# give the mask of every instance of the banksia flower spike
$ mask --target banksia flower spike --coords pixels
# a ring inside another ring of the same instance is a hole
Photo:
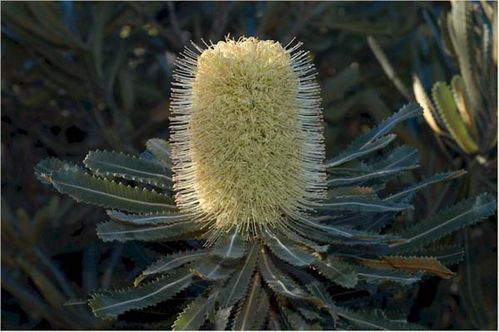
[[[395,136],[389,132],[397,123],[422,114],[417,105],[407,105],[372,130],[356,139],[346,150],[326,162],[325,156],[319,89],[308,53],[299,49],[301,43],[285,47],[274,41],[242,38],[185,50],[177,63],[172,91],[171,144],[159,138],[147,141],[147,150],[139,156],[99,151],[90,152],[84,160],[85,168],[53,159],[41,161],[34,170],[40,180],[81,201],[105,207],[110,220],[98,225],[97,234],[104,241],[183,241],[186,251],[167,253],[143,270],[131,288],[94,294],[88,302],[96,315],[108,320],[133,309],[142,309],[172,298],[187,289],[187,301],[173,324],[174,329],[196,330],[200,328],[254,330],[269,328],[296,330],[346,328],[415,329],[401,318],[391,322],[381,311],[356,311],[357,303],[336,303],[328,292],[332,283],[342,294],[349,287],[374,294],[377,285],[388,281],[405,285],[417,283],[426,273],[448,278],[454,275],[444,264],[456,263],[462,256],[460,247],[428,248],[428,244],[452,232],[495,213],[495,199],[489,195],[478,195],[410,227],[401,233],[381,233],[398,213],[409,207],[415,191],[436,182],[455,178],[463,172],[442,173],[388,196],[382,192],[388,180],[418,166],[418,154],[414,148],[406,146],[384,151]],[[373,152],[383,152],[383,157],[373,157]]]
[[[306,218],[312,202],[325,198],[326,183],[324,161],[325,154],[319,92],[319,87],[315,80],[314,66],[309,61],[307,52],[298,50],[301,42],[287,48],[274,41],[264,41],[253,38],[242,38],[236,41],[229,38],[203,50],[195,46],[197,53],[187,50],[178,61],[172,98],[171,139],[176,201],[180,210],[192,215],[201,222],[213,221],[214,235],[237,228],[246,235],[286,225],[286,218],[299,219]]]

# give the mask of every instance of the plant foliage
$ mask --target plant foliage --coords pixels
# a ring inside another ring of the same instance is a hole
[[[159,138],[147,141],[148,152],[137,157],[111,152],[90,152],[85,159],[85,168],[51,160],[41,162],[36,169],[37,177],[76,200],[108,208],[110,220],[98,225],[98,236],[105,241],[152,241],[197,240],[197,249],[168,255],[151,264],[136,280],[134,287],[94,293],[88,303],[97,317],[112,318],[130,310],[145,308],[174,297],[185,290],[190,290],[194,298],[186,303],[173,324],[173,329],[198,329],[209,324],[216,327],[247,330],[265,328],[317,328],[416,329],[404,320],[392,320],[379,310],[372,312],[359,310],[358,306],[335,302],[335,294],[327,290],[332,284],[339,289],[358,289],[370,293],[383,284],[408,285],[416,283],[426,274],[449,278],[454,274],[444,265],[458,261],[463,256],[460,247],[449,247],[436,250],[429,247],[433,242],[452,232],[482,220],[495,213],[496,203],[494,196],[484,194],[471,198],[417,223],[400,232],[383,231],[399,213],[410,208],[414,192],[436,181],[452,179],[463,172],[452,172],[439,175],[390,195],[383,194],[387,181],[417,166],[418,156],[412,148],[404,147],[386,152],[388,145],[396,137],[389,132],[400,122],[421,115],[421,109],[414,105],[408,105],[367,133],[359,137],[343,152],[328,161],[330,194],[328,199],[314,207],[318,213],[308,220],[291,221],[292,227],[267,232],[260,236],[242,237],[236,232],[224,234],[213,245],[205,242],[206,224],[190,221],[189,216],[179,213],[172,204],[171,193],[166,182],[156,181],[168,177],[171,167],[168,144]],[[383,160],[376,157],[378,153],[389,156]],[[440,256],[455,258],[438,260]]]

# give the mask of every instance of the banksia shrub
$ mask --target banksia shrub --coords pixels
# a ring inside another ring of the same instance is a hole
[[[497,5],[484,2],[479,5],[464,1],[453,1],[451,10],[441,18],[442,41],[450,55],[456,60],[460,73],[452,77],[450,84],[441,81],[433,83],[431,99],[424,88],[420,78],[415,74],[413,81],[413,90],[417,101],[424,109],[424,118],[433,131],[457,150],[469,155],[481,154],[481,159],[489,159],[489,155],[497,144],[497,13]]]
[[[40,180],[81,201],[106,207],[110,220],[98,225],[97,232],[103,241],[185,241],[188,250],[168,254],[145,269],[129,289],[101,291],[92,295],[88,303],[98,317],[113,318],[129,310],[145,308],[175,297],[179,293],[188,291],[195,296],[179,313],[173,325],[175,329],[249,329],[416,328],[402,319],[389,320],[381,310],[361,310],[363,301],[336,302],[330,286],[337,291],[354,288],[373,293],[380,284],[408,285],[416,283],[427,274],[450,278],[454,273],[445,266],[460,261],[462,250],[456,246],[427,248],[429,244],[454,231],[479,221],[495,212],[496,204],[492,196],[485,194],[464,201],[410,227],[400,233],[383,231],[401,211],[408,209],[416,191],[436,182],[461,176],[461,171],[439,174],[389,195],[381,194],[387,180],[418,166],[417,150],[407,146],[385,151],[395,137],[390,131],[397,123],[422,114],[418,105],[408,105],[369,132],[359,137],[344,152],[325,162],[319,92],[314,69],[307,52],[299,50],[300,44],[284,47],[273,41],[243,38],[186,50],[178,62],[172,92],[171,145],[160,138],[147,141],[147,150],[139,156],[101,151],[90,152],[84,160],[85,168],[50,158],[39,163],[35,171]]]

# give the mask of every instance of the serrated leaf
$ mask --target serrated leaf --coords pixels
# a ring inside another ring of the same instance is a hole
[[[379,138],[368,144],[362,146],[357,149],[348,149],[342,153],[338,156],[326,162],[326,165],[329,169],[345,163],[352,160],[360,158],[373,152],[381,149],[385,147],[393,141],[397,137],[393,134],[389,134]]]
[[[191,220],[193,219],[190,215],[177,213],[171,213],[163,212],[159,213],[139,214],[127,214],[119,211],[111,210],[107,211],[108,216],[114,220],[126,223],[137,225],[152,225],[169,224]]]
[[[424,273],[411,273],[397,270],[387,269],[377,269],[361,266],[353,265],[359,279],[359,281],[363,281],[368,283],[377,285],[381,283],[388,282],[393,282],[404,286],[409,285],[416,283],[420,281]]]
[[[294,267],[284,263],[280,263],[284,271],[288,272],[291,275],[298,279],[306,288],[311,295],[310,302],[320,309],[325,309],[331,316],[334,320],[336,319],[335,308],[335,304],[323,283],[313,276],[302,269]]]
[[[413,78],[413,90],[415,97],[416,101],[422,106],[423,110],[423,116],[425,120],[432,130],[439,135],[442,135],[443,132],[439,124],[439,116],[435,109],[435,108],[427,94],[418,76],[414,75]]]
[[[470,135],[460,114],[459,114],[450,89],[444,82],[436,82],[433,87],[433,97],[440,115],[445,123],[447,129],[458,145],[467,153],[474,153],[478,151],[478,147],[476,143]]]
[[[422,111],[419,105],[412,103],[414,104],[408,104],[403,107],[397,112],[382,122],[377,126],[355,140],[346,150],[336,157],[326,162],[328,168],[333,167],[351,160],[355,159],[382,148],[389,144],[395,137],[393,134],[385,135],[399,123],[408,119],[421,115]]]
[[[237,259],[243,257],[245,253],[246,249],[246,242],[241,235],[239,231],[236,229],[230,234],[224,235],[217,240],[212,249],[212,254],[220,257],[226,259]]]
[[[415,255],[422,256],[429,256],[434,257],[444,264],[447,265],[451,265],[456,264],[462,261],[464,257],[464,248],[458,245],[448,245],[446,246],[438,246],[434,248],[424,249],[414,252]]]
[[[227,278],[231,273],[234,269],[234,266],[230,266],[226,264],[224,260],[214,256],[209,256],[201,262],[194,267],[194,273],[198,276],[203,279],[212,280],[219,280]]]
[[[174,238],[184,234],[192,233],[199,230],[199,223],[187,221],[164,225],[156,225],[138,226],[118,223],[113,221],[97,224],[97,233],[100,239],[104,241],[117,241],[122,242],[135,240],[144,241],[164,240]]]
[[[189,304],[184,309],[177,317],[172,327],[173,330],[199,330],[202,325],[206,319],[206,316],[209,302],[209,298],[206,296],[199,296],[193,301]]]
[[[373,212],[401,211],[411,207],[411,205],[390,202],[377,199],[370,199],[363,196],[355,197],[352,196],[347,198],[338,198],[330,199],[323,203],[319,203],[313,206],[316,210],[339,211],[350,211]]]
[[[267,295],[261,286],[260,277],[257,273],[252,281],[249,291],[244,302],[243,302],[236,315],[232,327],[233,330],[260,330],[267,317],[269,309],[269,301]]]
[[[259,270],[264,280],[271,289],[282,296],[287,297],[293,299],[309,299],[310,297],[303,289],[284,273],[275,267],[267,253],[262,252],[260,256],[259,263]]]
[[[164,273],[172,270],[183,265],[196,260],[201,259],[207,255],[208,255],[209,251],[208,249],[202,249],[200,250],[196,250],[170,254],[158,260],[153,263],[142,272],[143,276],[159,273]]]
[[[267,246],[272,252],[275,255],[281,259],[293,265],[298,266],[308,266],[317,259],[303,248],[296,244],[292,242],[287,240],[281,236],[277,236],[273,233],[269,231],[265,231],[264,241]]]
[[[413,257],[391,256],[385,256],[378,260],[361,258],[359,260],[363,265],[374,268],[395,269],[407,272],[425,272],[446,279],[452,278],[455,274],[443,265],[434,257]]]
[[[70,169],[61,169],[51,174],[50,181],[56,189],[62,193],[67,194],[77,200],[111,209],[116,209],[134,212],[145,212],[145,213],[166,211],[175,209],[175,205],[171,205],[171,199],[166,196],[150,190],[127,186],[122,184],[103,179],[98,178],[82,172]]]
[[[389,320],[384,314],[381,310],[377,310],[369,312],[365,311],[355,311],[342,308],[338,310],[338,316],[347,320],[354,327],[367,330],[379,329],[380,330],[419,330],[423,328],[418,325],[414,324],[401,320]]]
[[[230,278],[226,284],[221,291],[221,297],[223,301],[222,307],[230,307],[236,304],[244,295],[248,287],[251,277],[256,266],[256,262],[258,258],[259,252],[259,245],[256,241],[250,247],[247,254],[245,259]]]
[[[115,152],[105,151],[92,151],[88,153],[83,162],[86,166],[96,174],[111,177],[119,177],[130,180],[153,185],[164,188],[171,186],[171,177],[167,176],[164,168],[157,164],[133,156]]]
[[[56,158],[47,158],[38,162],[34,169],[36,178],[40,181],[45,184],[51,184],[51,177],[53,173],[58,171],[62,169],[75,170],[81,169],[76,165],[60,160]]]
[[[495,197],[489,194],[483,194],[461,202],[413,226],[399,234],[405,241],[396,243],[390,245],[392,252],[407,252],[423,246],[461,228],[474,224],[494,214],[497,207]]]
[[[89,301],[89,303],[95,315],[100,318],[111,319],[131,309],[139,309],[154,305],[162,301],[169,299],[191,284],[192,280],[192,273],[184,269],[175,272],[169,276],[160,278],[136,288],[130,288],[105,294],[94,294]]]
[[[227,328],[228,322],[233,308],[232,306],[220,309],[216,312],[215,321],[215,329],[221,331],[219,330],[224,330]]]
[[[336,257],[329,257],[324,261],[318,262],[314,264],[317,268],[321,274],[331,281],[343,287],[348,288],[353,288],[357,284],[358,280],[357,274],[351,265],[347,263]]]
[[[471,112],[471,107],[468,98],[466,89],[463,78],[460,75],[454,75],[451,81],[452,94],[459,113],[471,135],[474,139],[478,138],[478,134],[475,127],[473,118]]]
[[[148,149],[165,168],[171,169],[172,165],[171,158],[171,149],[169,143],[162,139],[157,138],[153,139],[149,139],[146,143],[147,151]]]
[[[407,201],[404,197],[409,197],[411,194],[428,186],[437,183],[445,181],[452,180],[466,174],[466,171],[462,170],[447,172],[436,174],[420,182],[416,183],[397,193],[389,196],[383,199],[385,201],[401,201],[399,200]]]

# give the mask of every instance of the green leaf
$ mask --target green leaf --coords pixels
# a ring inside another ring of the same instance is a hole
[[[113,211],[108,210],[107,212],[108,216],[114,220],[126,223],[137,225],[152,225],[169,224],[191,220],[193,219],[189,215],[185,214],[169,213],[163,212],[159,213],[139,214],[128,214],[118,211],[113,210]]]
[[[186,307],[177,317],[172,327],[173,330],[199,330],[202,325],[205,321],[207,317],[207,311],[210,305],[209,297],[205,296],[199,296]]]
[[[203,279],[210,280],[221,280],[227,278],[231,273],[234,270],[234,266],[226,265],[224,260],[214,256],[209,256],[203,260],[193,268],[196,275]]]
[[[350,310],[343,308],[338,308],[338,316],[346,320],[351,324],[353,328],[357,328],[365,330],[420,330],[423,328],[418,325],[410,323],[406,321],[400,320],[389,320],[384,314],[381,310],[369,311],[356,311]]]
[[[406,204],[396,203],[375,199],[370,199],[363,196],[356,197],[353,196],[345,198],[336,198],[330,199],[323,203],[318,203],[312,207],[318,210],[337,211],[350,211],[373,212],[378,212],[401,211],[411,207],[411,205]]]
[[[113,221],[97,224],[97,235],[104,241],[117,241],[121,242],[137,240],[142,241],[150,241],[171,239],[187,233],[192,233],[199,230],[199,224],[191,221],[187,221],[164,225],[136,226],[118,223]]]
[[[104,179],[98,178],[76,170],[62,169],[52,173],[49,179],[56,189],[62,193],[67,194],[77,200],[107,208],[124,210],[134,212],[155,212],[166,211],[175,209],[175,205],[171,205],[171,198],[153,191],[136,187],[132,187]]]
[[[259,270],[264,280],[271,289],[277,293],[286,297],[293,299],[308,299],[311,297],[303,289],[284,273],[275,267],[267,253],[263,252],[260,257],[259,262]]]
[[[399,284],[405,286],[410,285],[416,283],[420,281],[423,275],[422,273],[410,273],[396,270],[392,270],[386,269],[387,270],[369,268],[367,267],[355,267],[359,280],[371,284],[379,285],[379,284],[387,282],[391,282]]]
[[[399,111],[388,118],[367,133],[358,138],[343,152],[338,156],[326,162],[328,168],[333,167],[348,161],[355,159],[382,148],[389,144],[395,137],[395,135],[385,135],[399,123],[422,114],[422,110],[419,105],[412,103],[404,106]]]
[[[192,280],[192,273],[185,269],[182,269],[166,277],[160,278],[136,288],[132,288],[111,292],[107,294],[94,294],[89,301],[90,306],[97,317],[108,319],[114,318],[120,314],[132,309],[142,309],[168,299],[172,297],[191,284]]]
[[[212,252],[213,255],[218,256],[225,259],[237,259],[243,257],[245,253],[246,247],[246,242],[241,235],[239,231],[236,228],[232,233],[223,236],[217,240],[213,247]]]
[[[489,194],[482,194],[459,203],[413,226],[399,234],[405,241],[390,245],[391,249],[394,253],[399,252],[407,252],[421,247],[463,227],[474,224],[494,214],[497,207],[495,197]]]
[[[257,261],[259,253],[260,245],[256,242],[250,246],[244,262],[240,263],[243,265],[236,268],[236,272],[232,275],[226,284],[221,291],[221,297],[223,301],[222,307],[230,307],[237,303],[244,295],[247,289]]]
[[[209,253],[209,249],[200,249],[202,250],[197,250],[181,252],[168,255],[156,261],[146,268],[142,273],[143,276],[154,274],[167,272],[190,262],[200,259],[204,257]]]
[[[246,295],[246,299],[239,308],[233,322],[232,329],[235,330],[260,330],[267,317],[269,310],[269,300],[263,288],[261,286],[260,277],[257,273],[252,281],[248,294]]]
[[[171,177],[167,176],[164,168],[157,164],[132,156],[120,153],[105,151],[90,151],[84,159],[84,164],[96,174],[107,177],[119,177],[134,181],[153,185],[164,188],[171,186]]]
[[[433,98],[440,114],[449,132],[456,142],[465,153],[474,153],[478,151],[478,146],[470,135],[462,118],[457,109],[457,107],[453,98],[451,90],[444,82],[436,82],[433,87]]]
[[[220,330],[218,331],[225,330],[227,327],[228,323],[233,307],[231,306],[221,309],[220,309],[216,312],[215,321],[215,330]]]
[[[422,181],[414,184],[399,192],[391,195],[383,199],[385,201],[396,201],[398,202],[403,201],[407,201],[407,197],[411,197],[411,194],[428,186],[437,183],[445,181],[452,180],[466,174],[466,171],[462,170],[457,170],[459,171],[454,171],[441,173],[433,175],[429,178]]]
[[[419,250],[414,252],[414,254],[419,256],[434,257],[446,265],[451,265],[456,264],[462,261],[464,257],[464,247],[457,245],[448,245],[444,246],[438,246],[434,248],[424,249]]]
[[[51,178],[53,173],[63,169],[72,170],[76,171],[82,169],[76,165],[66,162],[60,160],[56,158],[46,158],[37,163],[34,169],[36,178],[40,181],[45,184],[51,184]]]
[[[343,287],[348,288],[353,288],[357,284],[358,278],[356,272],[350,264],[346,263],[340,259],[336,257],[328,257],[326,261],[321,261],[314,264],[317,268],[319,272],[331,281]]]
[[[274,254],[281,259],[293,265],[298,266],[308,266],[317,259],[303,248],[296,244],[292,242],[287,240],[285,237],[276,235],[267,230],[264,234],[264,242],[272,252]]]
[[[171,158],[171,149],[169,143],[162,139],[157,138],[153,139],[149,139],[146,143],[147,151],[148,149],[165,168],[171,169],[172,165]]]
[[[348,149],[342,153],[338,156],[326,162],[326,165],[329,169],[352,160],[357,159],[373,152],[381,149],[385,147],[393,141],[397,137],[393,134],[389,134],[379,138],[368,144],[366,144],[356,149]]]

